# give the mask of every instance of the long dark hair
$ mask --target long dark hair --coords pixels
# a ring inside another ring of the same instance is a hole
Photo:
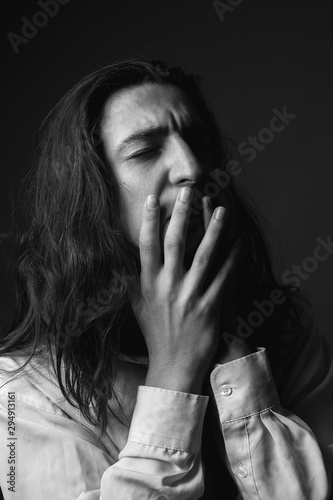
[[[99,130],[102,108],[107,98],[118,90],[148,82],[160,84],[170,83],[182,89],[195,105],[208,127],[211,139],[214,164],[225,170],[230,154],[228,142],[220,131],[213,113],[203,97],[197,77],[185,74],[180,68],[169,68],[162,62],[122,61],[98,70],[86,77],[64,96],[44,120],[39,131],[32,166],[20,187],[23,199],[20,229],[17,238],[18,255],[15,276],[17,302],[12,324],[0,342],[0,355],[25,354],[27,364],[33,356],[49,353],[61,389],[66,399],[79,408],[86,418],[104,431],[107,423],[107,412],[111,399],[116,397],[113,385],[116,373],[116,357],[121,359],[123,351],[121,340],[126,319],[132,315],[129,303],[132,287],[137,285],[140,272],[139,251],[127,240],[122,230],[118,187],[111,170],[104,161]],[[286,295],[286,300],[269,319],[271,343],[277,342],[292,305],[292,292],[287,286],[279,285],[274,276],[268,248],[254,209],[236,189],[230,177],[229,189],[234,202],[237,232],[243,243],[237,283],[238,314],[245,315],[251,310],[253,300],[267,297],[270,290],[280,288]],[[257,328],[255,334],[247,340],[257,346],[262,328]]]

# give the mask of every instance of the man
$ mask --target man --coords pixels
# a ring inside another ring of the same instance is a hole
[[[43,124],[38,155],[31,179],[33,197],[21,249],[20,274],[30,309],[21,304],[21,315],[1,343],[1,366],[12,371],[27,360],[17,379],[2,374],[4,388],[0,426],[5,435],[5,408],[7,391],[17,392],[20,448],[19,478],[20,498],[123,499],[235,498],[237,491],[246,499],[258,498],[325,500],[329,496],[332,458],[329,448],[333,436],[327,409],[331,408],[332,368],[312,317],[302,311],[298,334],[288,316],[301,307],[302,301],[275,281],[259,228],[230,182],[208,199],[206,191],[215,169],[225,171],[227,157],[213,119],[193,78],[160,63],[131,62],[117,63],[86,77],[60,101]],[[246,342],[236,336],[236,317],[251,312],[253,299],[266,300],[268,289],[275,306],[274,313]],[[230,351],[222,334],[226,331],[236,339]],[[120,276],[123,287],[110,287],[110,276]],[[4,498],[13,498],[7,489]]]

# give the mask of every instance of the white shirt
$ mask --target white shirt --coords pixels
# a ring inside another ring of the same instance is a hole
[[[227,468],[239,491],[238,498],[249,500],[323,500],[329,498],[333,466],[333,366],[327,348],[311,315],[306,328],[306,339],[296,357],[284,388],[279,398],[271,372],[266,350],[259,347],[257,352],[222,365],[215,365],[210,377],[212,396],[197,395],[145,386],[147,359],[133,358],[119,364],[119,373],[115,388],[125,410],[124,416],[114,402],[112,409],[124,423],[110,414],[106,434],[100,437],[96,428],[85,420],[78,410],[65,401],[52,372],[45,366],[40,366],[34,361],[15,378],[0,372],[0,483],[5,500],[163,500],[200,499],[204,492],[204,468],[201,457],[201,441],[205,414],[209,398],[214,403],[216,444],[224,461],[218,481],[224,491],[223,476]],[[0,369],[13,369],[22,365],[22,358],[1,357]],[[227,491],[216,498],[232,500]],[[287,403],[288,410],[281,406],[280,399]],[[12,424],[8,424],[9,409],[11,418]]]

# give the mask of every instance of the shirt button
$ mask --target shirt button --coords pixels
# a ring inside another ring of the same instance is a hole
[[[223,396],[227,396],[231,395],[232,391],[232,390],[231,386],[227,385],[222,385],[221,389],[220,390],[221,395]]]
[[[239,467],[238,474],[241,478],[246,478],[248,474],[248,470],[247,469],[244,465],[240,465]]]

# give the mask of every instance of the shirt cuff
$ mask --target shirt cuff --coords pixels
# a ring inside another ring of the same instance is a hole
[[[221,365],[215,365],[210,377],[211,384],[214,394],[220,418],[221,423],[252,415],[272,407],[279,403],[279,398],[271,371],[267,353],[265,348],[258,348],[257,352],[248,355]]]
[[[136,403],[129,433],[128,441],[175,450],[185,451],[192,453],[198,453],[200,449],[204,417],[209,397],[147,386],[139,386]]]

